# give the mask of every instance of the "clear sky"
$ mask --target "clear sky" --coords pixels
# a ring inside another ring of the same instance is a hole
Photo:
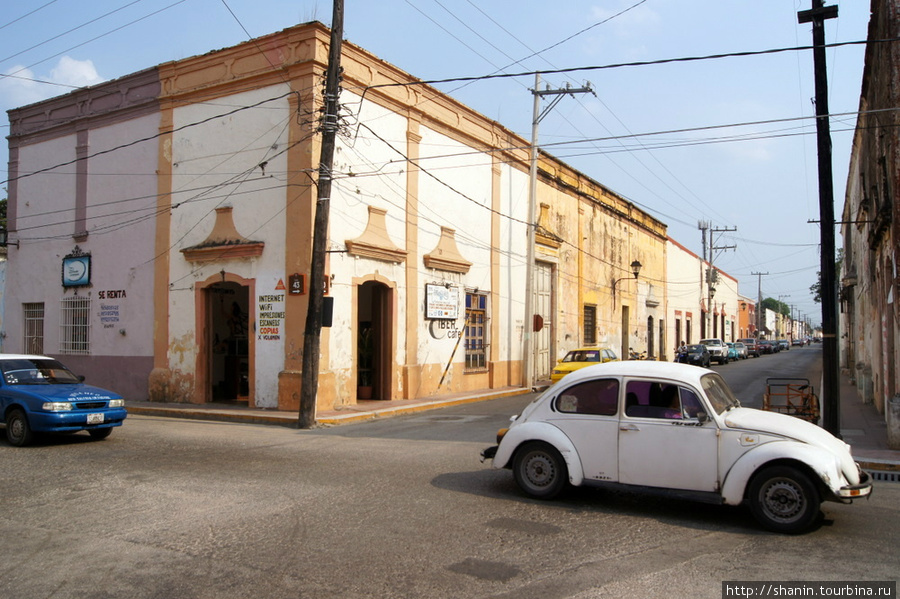
[[[584,68],[588,69],[543,75],[545,85],[582,87],[589,80],[595,93],[564,97],[541,122],[539,141],[543,148],[631,201],[668,225],[670,236],[699,255],[702,247],[698,221],[737,231],[717,233],[714,246],[737,246],[714,254],[715,265],[739,280],[741,293],[755,299],[760,279],[763,296],[782,300],[818,324],[822,313],[809,292],[819,268],[819,217],[812,52],[808,50],[639,66],[597,67],[669,59],[811,46],[811,25],[798,23],[797,12],[811,7],[811,0],[612,0],[541,2],[530,0],[345,0],[344,38],[424,80]],[[0,35],[0,107],[3,111],[167,62],[219,49],[314,19],[331,24],[332,2],[297,0],[2,0]],[[864,45],[850,45],[828,49],[829,100],[834,156],[835,215],[840,219],[863,66]],[[533,73],[518,77],[443,84],[436,87],[528,139],[531,134]],[[865,41],[869,14],[869,0],[827,1],[839,7],[839,17],[826,22],[827,43]],[[6,180],[7,147],[0,150],[0,179]],[[4,135],[10,132],[5,114],[2,123]]]

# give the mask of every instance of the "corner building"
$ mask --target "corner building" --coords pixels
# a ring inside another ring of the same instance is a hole
[[[342,121],[335,156],[325,281],[309,281],[320,140],[318,130],[330,31],[311,22],[223,50],[163,65],[10,112],[9,238],[20,242],[8,261],[5,350],[44,353],[60,357],[94,383],[118,389],[134,399],[197,403],[236,401],[259,407],[298,410],[308,289],[322,284],[332,306],[330,327],[323,328],[317,409],[330,411],[366,399],[408,399],[523,386],[526,326],[540,323],[529,344],[535,380],[546,378],[560,354],[580,344],[605,344],[617,350],[664,348],[666,226],[593,180],[544,153],[539,156],[533,281],[535,318],[525,316],[528,222],[529,142],[351,43],[343,44]],[[638,279],[630,273],[634,260],[644,266]]]

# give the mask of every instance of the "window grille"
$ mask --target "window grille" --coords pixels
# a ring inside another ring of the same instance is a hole
[[[76,297],[62,298],[61,303],[60,334],[60,354],[90,354],[90,313],[91,303],[90,298]]]
[[[44,354],[44,305],[41,301],[40,303],[23,303],[24,333],[24,353],[40,355]]]
[[[487,368],[486,353],[488,345],[486,337],[486,314],[487,296],[483,294],[466,293],[466,322],[465,331],[466,371],[474,371],[483,370]]]
[[[592,345],[596,344],[596,306],[590,305],[585,305],[583,309],[584,329],[584,345]]]

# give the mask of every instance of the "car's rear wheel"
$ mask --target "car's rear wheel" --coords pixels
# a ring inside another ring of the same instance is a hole
[[[33,435],[26,416],[24,412],[20,409],[13,409],[6,417],[6,432],[8,441],[11,445],[20,447],[26,445],[31,442]]]
[[[513,470],[516,482],[525,493],[535,498],[550,499],[557,496],[564,488],[568,480],[567,468],[564,460],[559,452],[549,444],[542,442],[532,442],[524,444],[517,452],[514,459]]]
[[[760,524],[771,531],[792,534],[802,532],[809,528],[818,516],[821,502],[817,489],[810,479],[803,472],[788,466],[773,466],[760,471],[752,480],[749,489],[748,499],[750,510]]]
[[[92,439],[96,440],[100,440],[105,439],[111,435],[113,428],[102,428],[100,429],[93,429],[88,431]]]

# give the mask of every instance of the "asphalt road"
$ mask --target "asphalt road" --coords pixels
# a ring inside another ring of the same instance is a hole
[[[803,536],[780,536],[761,531],[745,510],[628,493],[580,489],[550,503],[523,498],[509,473],[479,463],[478,451],[492,442],[495,431],[528,402],[526,395],[380,421],[307,431],[268,426],[180,420],[135,416],[105,441],[97,442],[82,434],[45,440],[32,447],[14,448],[0,441],[0,598],[287,598],[510,597],[530,599],[616,597],[722,597],[722,581],[838,580],[845,581],[897,580],[900,539],[900,483],[880,483],[871,499],[851,505],[823,504],[824,518],[817,529]],[[803,350],[713,368],[732,378],[746,376],[743,371],[804,360]]]

